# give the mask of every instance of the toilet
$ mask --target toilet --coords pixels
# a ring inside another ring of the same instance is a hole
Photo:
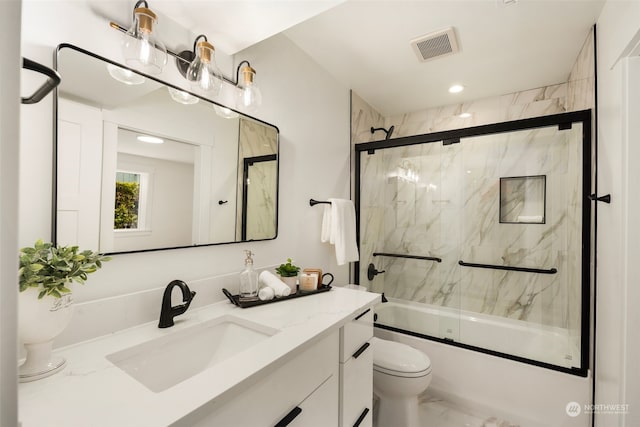
[[[418,396],[426,390],[431,380],[431,363],[429,358],[422,352],[405,344],[381,339],[374,337],[370,340],[373,350],[374,367],[373,378],[373,387],[374,393],[379,399],[375,427],[393,427],[397,426],[410,427],[419,427],[418,412]]]

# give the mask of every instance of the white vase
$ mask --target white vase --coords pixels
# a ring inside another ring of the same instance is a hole
[[[297,290],[297,276],[287,277],[279,276],[282,282],[283,282],[290,288],[291,292],[291,294],[295,294]]]
[[[18,325],[20,341],[24,344],[27,353],[25,362],[19,368],[19,382],[28,382],[47,377],[63,369],[66,363],[65,359],[58,357],[52,357],[52,347],[54,338],[60,334],[68,325],[73,313],[73,300],[71,294],[66,294],[60,298],[49,296],[38,299],[39,290],[35,288],[29,288],[19,294],[19,308]]]

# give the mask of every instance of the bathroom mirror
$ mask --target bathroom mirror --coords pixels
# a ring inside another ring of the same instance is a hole
[[[56,67],[62,78],[56,97],[56,164],[53,218],[54,222],[53,241],[58,244],[72,244],[110,254],[177,248],[255,240],[275,239],[277,232],[278,156],[278,131],[277,127],[177,89],[160,81],[139,74],[85,50],[67,44],[58,46]]]

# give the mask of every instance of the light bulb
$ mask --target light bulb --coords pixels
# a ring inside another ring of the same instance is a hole
[[[149,9],[144,7],[134,8],[134,20],[132,26],[124,36],[123,45],[123,51],[127,65],[140,69],[148,73],[156,74],[161,72],[167,61],[167,53],[164,44],[158,39],[153,31],[153,26],[157,21],[157,16]]]
[[[217,115],[223,118],[229,119],[233,119],[239,117],[238,113],[226,107],[219,106],[214,104],[214,109]]]
[[[215,50],[212,44],[206,41],[197,42],[196,49],[196,56],[189,66],[186,72],[186,78],[195,86],[200,88],[205,91],[210,91],[217,95],[222,85],[221,74],[215,62]]]
[[[152,47],[149,41],[148,33],[142,33],[141,35],[140,44],[139,61],[145,65],[149,65],[152,61],[151,54]]]
[[[262,99],[261,93],[254,81],[255,71],[254,69],[247,65],[241,69],[244,83],[242,88],[239,91],[237,97],[237,106],[246,110],[256,110],[261,105]]]
[[[145,83],[146,79],[142,76],[127,69],[122,68],[112,64],[108,64],[107,69],[111,77],[120,82],[129,85],[137,85]]]
[[[187,92],[176,89],[168,86],[167,88],[170,95],[173,100],[177,102],[182,104],[189,105],[195,104],[199,102],[199,98],[190,94]]]

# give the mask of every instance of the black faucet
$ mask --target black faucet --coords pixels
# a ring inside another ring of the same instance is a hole
[[[166,328],[174,325],[173,317],[183,314],[189,307],[191,302],[196,294],[196,292],[190,290],[186,283],[180,280],[174,280],[168,284],[164,292],[163,297],[159,323],[158,328]],[[183,300],[184,304],[173,307],[171,305],[171,297],[172,291],[175,286],[180,287],[183,295]]]

